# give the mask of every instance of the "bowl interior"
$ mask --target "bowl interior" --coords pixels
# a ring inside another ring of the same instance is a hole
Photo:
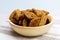
[[[22,27],[24,26],[15,25],[17,24],[12,23],[10,19],[9,20],[8,19],[9,23],[13,25],[13,26]],[[44,26],[47,26],[53,23],[53,18],[51,16],[51,22],[45,25]],[[26,26],[23,28],[35,28],[44,27],[42,26],[36,27],[30,27]]]

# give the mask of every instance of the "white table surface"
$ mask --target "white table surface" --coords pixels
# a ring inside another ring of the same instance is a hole
[[[1,0],[0,3],[0,40],[60,40],[60,17],[59,19],[60,15],[60,5],[59,7],[60,1],[58,0]],[[13,31],[9,25],[8,20],[8,18],[11,12],[15,9],[27,9],[28,8],[34,8],[43,9],[49,11],[52,16],[54,19],[54,23],[52,27],[47,34],[44,35],[39,37],[31,38],[21,37],[23,36],[19,35]]]

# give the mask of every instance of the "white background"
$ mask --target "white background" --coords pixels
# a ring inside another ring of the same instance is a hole
[[[50,13],[54,19],[55,21],[53,26],[49,32],[51,33],[52,31],[53,34],[49,36],[51,36],[55,38],[60,38],[59,34],[60,35],[60,0],[0,0],[0,27],[2,26],[9,27],[9,24],[7,23],[9,15],[10,15],[13,10],[18,9],[22,10],[25,9],[33,8],[42,9],[50,12]],[[3,38],[7,37],[5,34],[2,34],[0,38],[1,40],[5,40],[2,38],[5,37]],[[5,28],[0,28],[0,30],[1,32],[1,29],[6,30],[8,29]],[[57,35],[58,33],[58,36],[55,36]],[[11,39],[11,36],[9,36],[10,37]],[[54,33],[55,35],[53,35]],[[50,37],[49,39],[51,39]],[[36,40],[35,38],[34,40]],[[4,37],[4,35],[5,35],[5,36]],[[8,39],[9,39],[10,38],[8,38]],[[12,38],[12,39],[13,39],[14,38]],[[22,39],[23,39],[23,38],[22,37]],[[46,38],[45,37],[45,39],[46,39]],[[31,40],[32,40],[32,39],[31,38]],[[53,40],[53,39],[52,38],[52,40]]]

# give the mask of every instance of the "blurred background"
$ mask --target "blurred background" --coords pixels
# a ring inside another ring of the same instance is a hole
[[[53,17],[54,21],[54,24],[52,28],[49,32],[50,32],[54,33],[59,34],[58,36],[57,38],[60,38],[60,36],[59,37],[60,34],[60,0],[0,0],[0,27],[4,27],[2,28],[0,28],[1,29],[5,30],[9,30],[11,29],[7,29],[9,26],[8,20],[9,16],[13,10],[18,9],[22,10],[27,9],[33,8],[45,10],[49,12],[51,13],[49,14]],[[0,29],[0,31],[1,33],[2,31]],[[56,36],[55,34],[54,38]],[[3,28],[6,27],[7,27],[7,28]],[[52,33],[52,35],[53,35],[53,34]],[[23,39],[23,38],[22,37],[22,39]]]

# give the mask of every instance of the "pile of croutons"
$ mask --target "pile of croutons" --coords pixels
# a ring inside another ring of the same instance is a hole
[[[32,27],[42,26],[47,24],[51,22],[51,17],[47,14],[49,14],[49,12],[42,10],[31,8],[33,9],[20,10],[18,9],[13,11],[10,16],[9,18],[11,22],[17,25],[23,26]]]

